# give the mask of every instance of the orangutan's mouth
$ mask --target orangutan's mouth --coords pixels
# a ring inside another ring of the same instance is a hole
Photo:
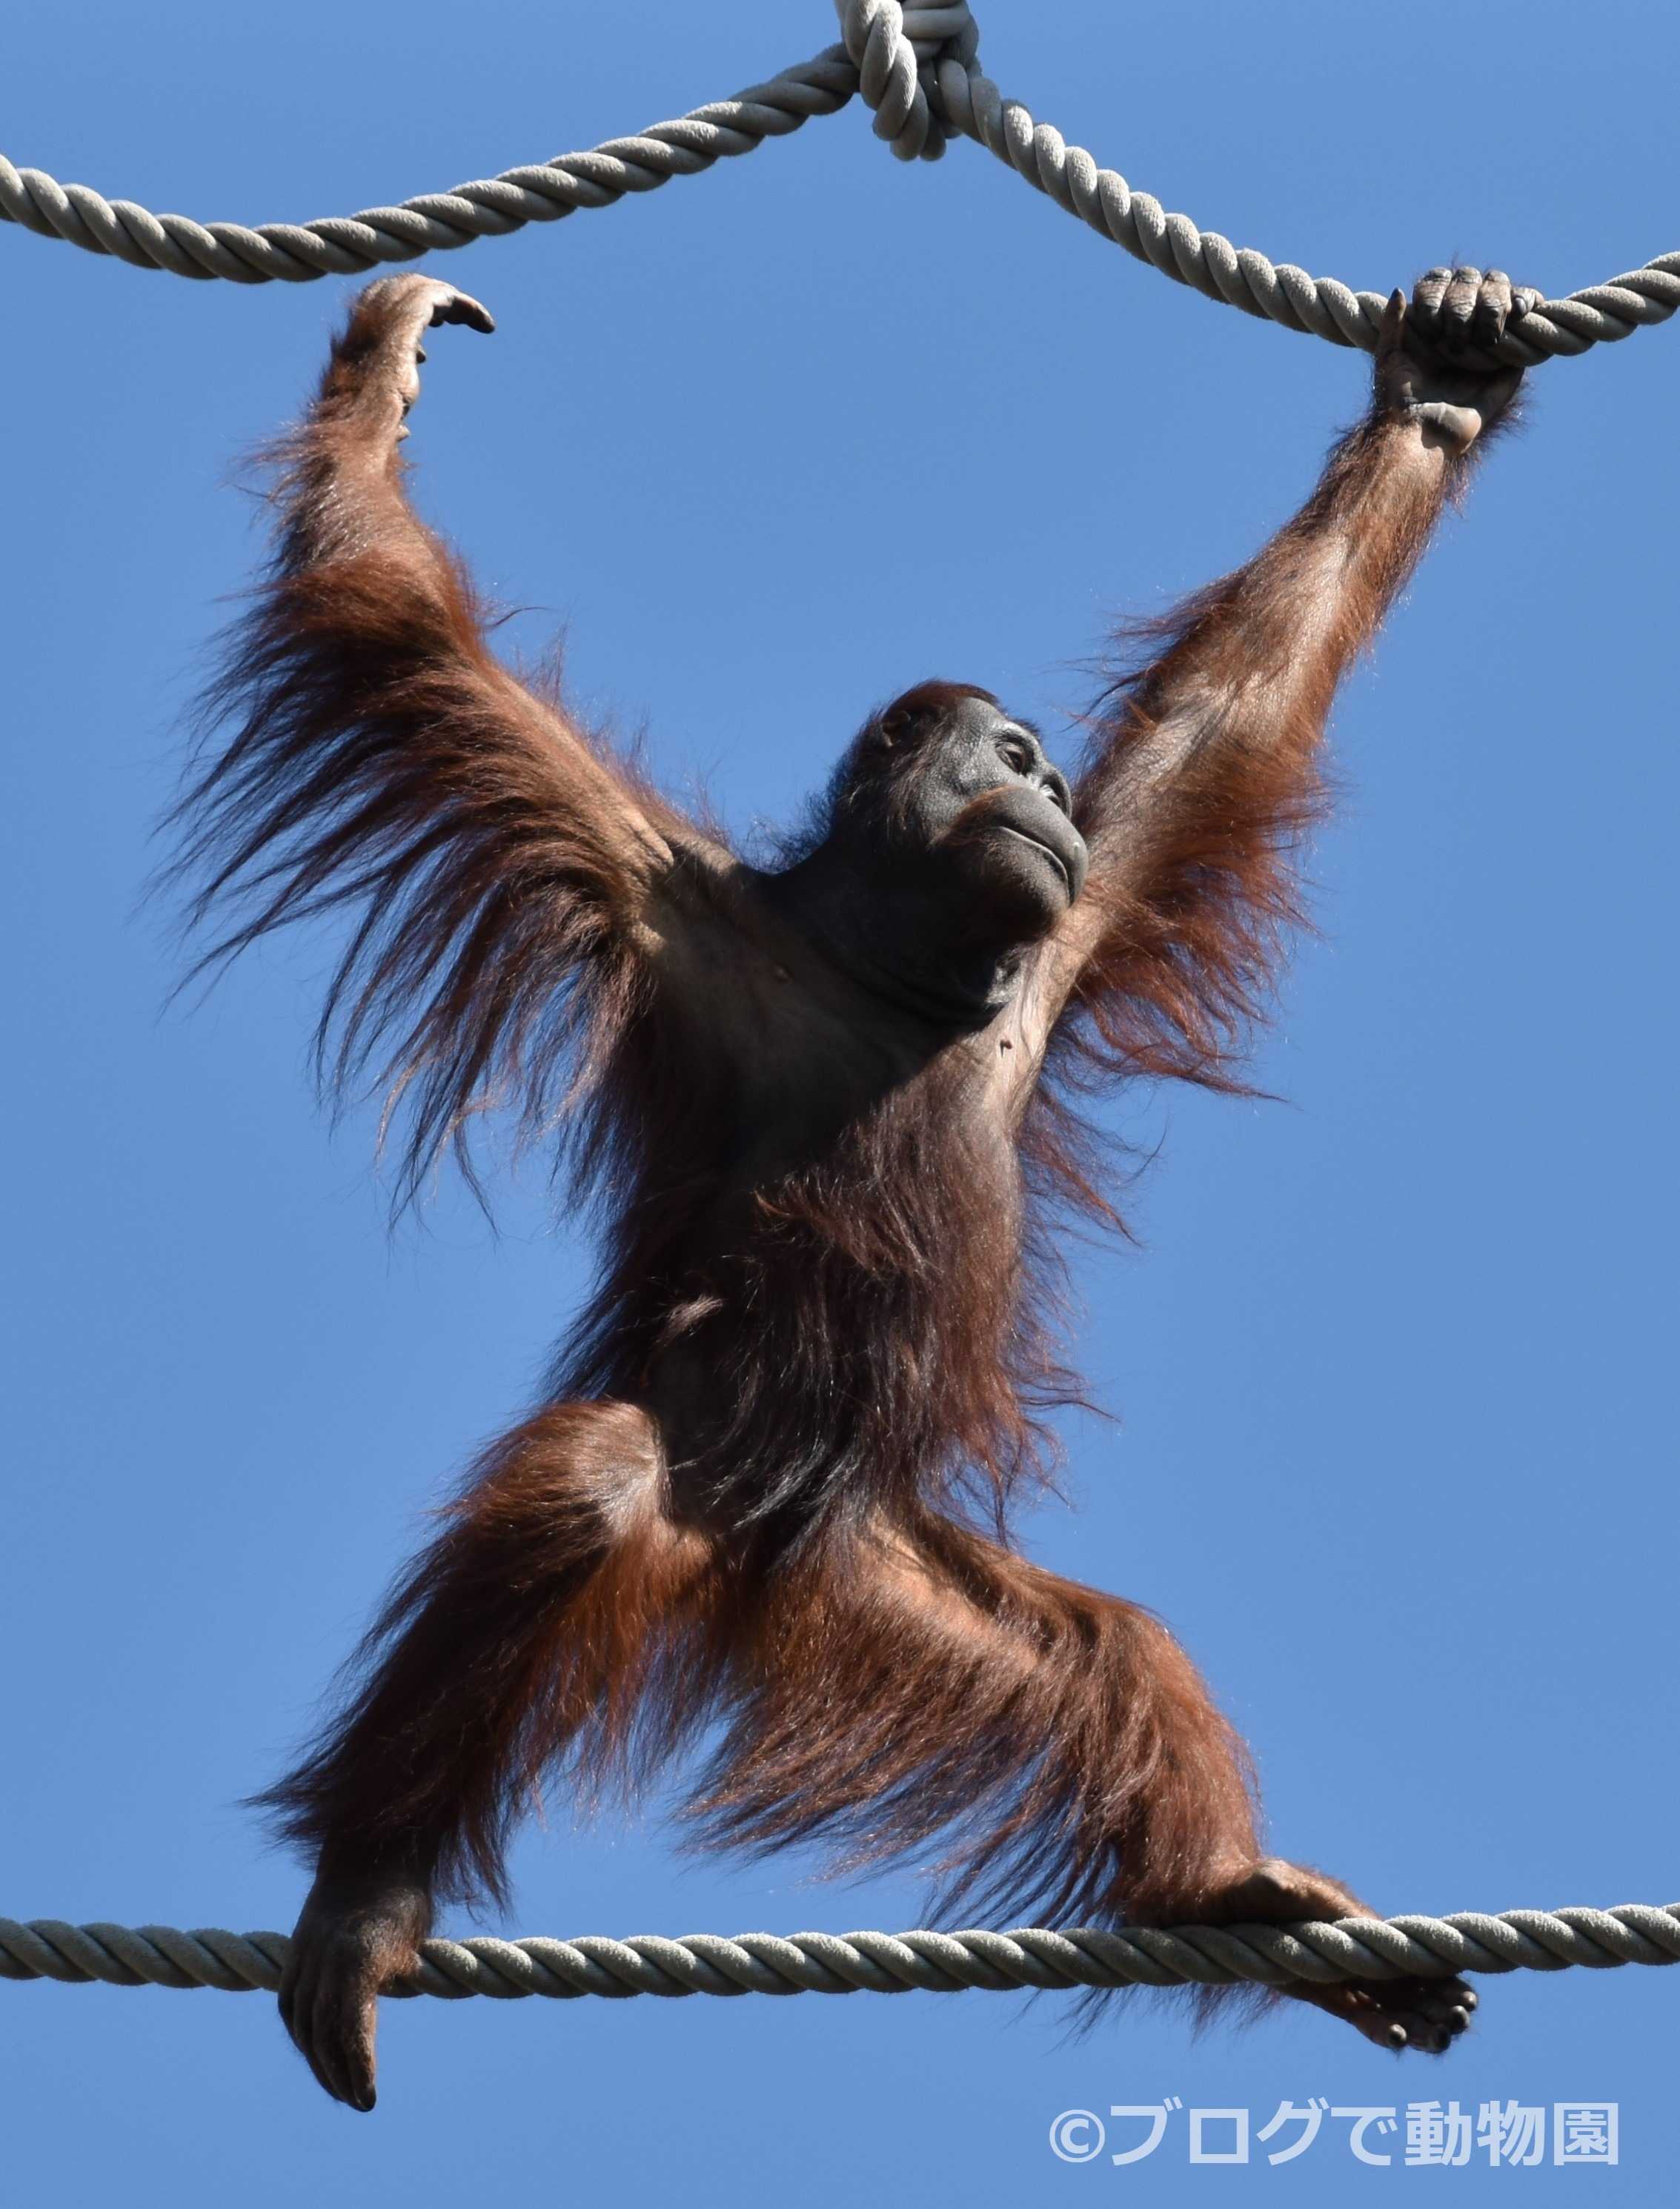
[[[1023,843],[1051,863],[1057,869],[1070,902],[1074,894],[1070,872],[1063,858],[1046,843],[1005,823],[999,822],[995,824],[999,832]]]

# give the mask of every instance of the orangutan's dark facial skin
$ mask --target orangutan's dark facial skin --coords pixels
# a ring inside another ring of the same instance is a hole
[[[1088,863],[1085,844],[1071,821],[1071,796],[1066,779],[1047,759],[1037,731],[982,697],[960,698],[920,741],[896,821],[889,821],[887,855],[912,869],[928,862],[924,891],[930,907],[951,930],[1012,949],[1046,935],[1080,894]]]
[[[1085,840],[1072,822],[1072,792],[1031,725],[1006,713],[987,693],[932,682],[906,693],[868,725],[851,755],[849,777],[835,796],[828,834],[810,858],[768,884],[773,900],[868,987],[944,1031],[984,1025],[1008,1002],[1026,949],[1048,936],[1081,894],[1090,863]]]

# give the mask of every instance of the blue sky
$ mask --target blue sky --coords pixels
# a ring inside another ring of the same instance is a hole
[[[1316,917],[1256,1066],[1276,1103],[1117,1098],[1114,1123],[1156,1154],[1131,1198],[1140,1246],[1080,1251],[1078,1354],[1120,1424],[1070,1423],[1067,1493],[1023,1528],[1034,1555],[1159,1608],[1255,1743],[1276,1842],[1396,1910],[1671,1899],[1674,1893],[1671,1151],[1677,328],[1536,376],[1528,430],[1495,455],[1340,709],[1340,809],[1313,852]],[[531,1173],[497,1183],[498,1240],[454,1185],[390,1238],[366,1109],[331,1134],[309,1097],[304,1050],[332,933],[266,948],[196,1009],[165,1002],[179,963],[164,912],[137,905],[207,640],[260,545],[235,461],[300,403],[346,288],[194,286],[5,232],[5,513],[7,1084],[5,1759],[0,1912],[288,1927],[303,1882],[236,1804],[276,1771],[390,1573],[472,1450],[522,1405],[587,1277],[587,1251]],[[740,830],[795,809],[870,703],[930,673],[975,680],[1062,731],[1109,610],[1149,610],[1247,555],[1305,496],[1330,435],[1364,404],[1363,360],[1213,308],[1109,249],[972,147],[906,172],[851,111],[696,182],[434,263],[492,305],[496,339],[440,333],[414,430],[422,493],[535,650],[563,627],[580,701],[639,727],[676,793],[703,785]],[[0,1987],[0,2100],[19,2201],[334,2202],[509,2188],[528,2199],[831,2203],[1200,2198],[1258,2182],[1302,2205],[1348,2198],[1343,2126],[1276,2176],[1191,2170],[1181,2128],[1143,2164],[1063,2166],[1045,2138],[1058,2111],[1161,2099],[1271,2114],[1280,2101],[1618,2100],[1619,2172],[1460,2170],[1454,2193],[1654,2198],[1671,2163],[1676,1977],[1632,1971],[1488,1983],[1475,2036],[1442,2065],[1396,2064],[1307,2011],[1195,2038],[1183,2010],[1136,2007],[1073,2043],[1054,1999],[391,2007],[375,2118],[329,2106],[286,2047],[265,1997]],[[1203,225],[1374,289],[1456,254],[1561,292],[1679,244],[1675,142],[1657,95],[1680,65],[1680,26],[1657,6],[1421,2],[1398,16],[1305,1],[1153,10],[991,0],[984,52],[1004,89]],[[148,205],[256,220],[344,211],[587,143],[736,89],[831,36],[826,4],[608,9],[515,0],[488,15],[294,0],[282,18],[160,2],[8,26],[7,153]],[[912,1924],[915,1882],[811,1886],[804,1868],[683,1863],[657,1818],[576,1835],[563,1802],[517,1848],[517,1931]]]

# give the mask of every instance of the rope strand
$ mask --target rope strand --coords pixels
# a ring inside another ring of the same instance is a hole
[[[1139,190],[1000,91],[978,67],[979,33],[966,0],[906,7],[899,0],[834,0],[844,42],[734,96],[593,148],[346,217],[250,226],[154,212],[0,158],[0,219],[142,268],[248,284],[306,282],[449,250],[653,190],[796,131],[811,117],[835,113],[858,93],[875,115],[874,128],[902,160],[938,159],[953,135],[973,139],[1054,202],[1147,265],[1208,298],[1328,341],[1373,352],[1387,292],[1360,291],[1232,244]],[[1680,308],[1680,251],[1556,300],[1528,293],[1496,353],[1514,366],[1577,355],[1668,319]]]
[[[1253,1983],[1281,1988],[1297,1981],[1313,1983],[1680,1963],[1680,1904],[1393,1917],[1268,1926],[930,1931],[720,1935],[428,1940],[415,1983],[393,1994],[500,1999],[764,1995],[994,1991]],[[0,1919],[0,1978],[246,1991],[278,1989],[292,1944],[281,1933]]]

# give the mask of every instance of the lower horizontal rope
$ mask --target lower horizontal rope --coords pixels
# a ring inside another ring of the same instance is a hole
[[[665,1936],[428,1940],[415,1983],[391,1992],[447,1999],[715,1995],[1099,1989],[1136,1985],[1320,1983],[1680,1963],[1680,1905],[1632,1905],[1607,1909],[1520,1910],[1264,1926],[929,1931]],[[278,1989],[292,1944],[281,1933],[0,1919],[0,1978],[251,1991]]]

